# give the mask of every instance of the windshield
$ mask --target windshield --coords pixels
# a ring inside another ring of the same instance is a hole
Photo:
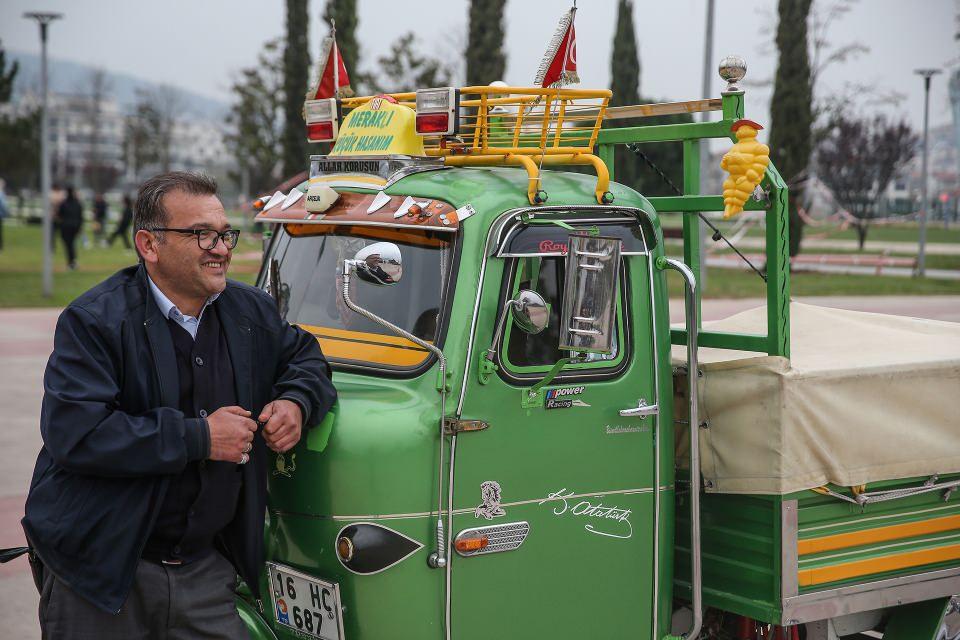
[[[348,308],[342,298],[342,261],[353,258],[357,251],[374,242],[394,242],[401,250],[404,275],[396,285],[378,286],[351,277],[350,298],[355,304],[429,342],[436,342],[442,304],[442,287],[450,260],[449,234],[423,230],[409,230],[332,225],[289,225],[288,230],[282,231],[273,254],[279,266],[281,313],[288,321],[299,325],[316,336],[326,357],[331,362],[398,370],[415,369],[429,357],[429,352]]]

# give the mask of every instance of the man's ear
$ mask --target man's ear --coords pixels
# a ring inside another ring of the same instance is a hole
[[[157,237],[151,232],[140,228],[136,233],[134,239],[137,251],[142,260],[146,263],[156,264],[158,261],[158,255],[157,246],[159,242]]]

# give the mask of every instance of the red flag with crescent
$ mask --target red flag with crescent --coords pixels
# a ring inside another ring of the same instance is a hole
[[[317,77],[307,94],[307,100],[311,100],[335,97],[349,97],[353,95],[347,70],[335,39],[335,34],[324,38],[317,67]]]
[[[577,54],[574,22],[576,7],[573,7],[562,17],[539,68],[534,83],[542,87],[561,86],[580,82],[577,72]]]

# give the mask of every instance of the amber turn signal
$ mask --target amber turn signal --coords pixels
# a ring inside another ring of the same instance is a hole
[[[354,551],[354,546],[352,541],[346,536],[341,536],[337,541],[337,551],[338,555],[343,562],[348,562],[353,559]]]
[[[455,546],[456,550],[462,553],[481,550],[487,547],[489,542],[487,536],[479,536],[481,537],[469,538],[461,538],[455,541]]]

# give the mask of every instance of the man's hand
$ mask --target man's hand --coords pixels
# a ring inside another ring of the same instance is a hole
[[[256,422],[251,419],[251,412],[237,406],[221,407],[206,418],[210,434],[210,459],[237,463],[241,463],[244,454],[249,454],[252,447],[252,441],[257,428]]]
[[[290,449],[300,440],[303,418],[301,410],[298,404],[292,401],[284,399],[278,399],[266,405],[258,418],[260,422],[265,423],[263,433],[266,444],[273,450],[279,453],[283,453]]]

